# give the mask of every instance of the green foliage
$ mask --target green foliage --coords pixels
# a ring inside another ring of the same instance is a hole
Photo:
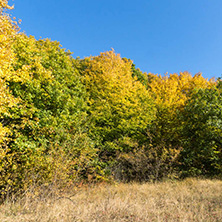
[[[148,75],[146,73],[142,73],[142,71],[138,68],[136,68],[135,64],[132,64],[132,76],[139,81],[146,87],[148,86]]]
[[[6,190],[24,188],[38,181],[39,184],[46,182],[64,181],[75,180],[82,177],[87,177],[87,174],[94,174],[93,163],[96,159],[97,154],[93,142],[88,138],[87,131],[86,96],[85,89],[81,82],[77,69],[75,67],[75,61],[70,57],[70,53],[62,49],[58,42],[53,42],[47,39],[37,41],[32,37],[28,37],[22,34],[16,37],[16,41],[14,45],[14,51],[16,55],[16,62],[13,64],[15,72],[26,72],[29,77],[24,81],[8,81],[8,84],[14,97],[19,98],[20,101],[16,107],[11,107],[9,115],[4,115],[4,121],[12,132],[11,141],[8,145],[9,149],[4,158],[5,163],[10,155],[11,159],[7,166],[3,167],[7,175],[1,178],[2,184],[2,189],[9,185],[8,180],[12,181],[12,186]]]
[[[201,89],[195,92],[191,98],[187,101],[183,112],[180,117],[183,122],[182,129],[182,144],[184,148],[183,152],[181,154],[182,171],[185,176],[189,175],[219,175],[222,171],[222,104],[222,90],[221,85],[217,85],[219,86],[208,89]]]

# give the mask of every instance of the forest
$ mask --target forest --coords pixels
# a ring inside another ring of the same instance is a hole
[[[54,183],[61,188],[81,183],[95,183],[103,181],[139,182],[158,181],[165,178],[180,179],[188,177],[221,177],[222,173],[222,83],[221,78],[215,79],[206,79],[199,73],[192,75],[188,72],[161,75],[150,73],[144,73],[128,58],[123,58],[113,50],[102,52],[98,55],[84,58],[73,58],[72,53],[62,48],[59,42],[48,39],[42,39],[38,40],[19,31],[19,25],[9,16],[10,7],[7,0],[0,0],[0,183],[1,201],[7,196],[17,192],[22,192],[31,186],[49,186]]]

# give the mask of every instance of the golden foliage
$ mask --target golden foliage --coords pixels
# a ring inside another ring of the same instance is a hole
[[[216,84],[213,80],[204,79],[201,74],[197,74],[192,77],[191,73],[186,72],[182,72],[179,74],[173,74],[161,76],[161,75],[148,74],[149,83],[148,86],[148,90],[151,94],[154,100],[157,110],[157,118],[153,125],[154,143],[159,144],[164,144],[168,147],[172,146],[176,149],[181,149],[179,144],[180,140],[179,130],[183,123],[178,118],[179,114],[183,109],[186,102],[197,89],[210,87]]]
[[[90,104],[92,108],[91,111],[94,115],[103,115],[105,110],[113,116],[113,117],[117,116],[121,117],[121,121],[117,127],[128,127],[128,125],[140,126],[140,128],[145,128],[151,119],[154,113],[150,111],[151,107],[149,93],[141,83],[132,77],[132,61],[126,59],[122,59],[119,54],[115,54],[114,51],[110,51],[99,54],[101,56],[91,57],[86,59],[85,62],[86,68],[84,72],[85,79],[85,83],[87,88],[90,93]]]
[[[8,6],[8,1],[4,0],[0,0],[0,115],[7,112],[8,107],[15,105],[17,101],[16,100],[10,93],[8,89],[6,81],[10,79],[14,74],[13,70],[11,65],[14,59],[14,55],[12,51],[12,46],[13,40],[17,31],[16,25],[13,22],[9,16],[9,15],[5,13],[6,8],[7,9],[11,9],[12,8]],[[0,144],[2,143],[9,130],[8,128],[3,126],[2,121],[0,124]]]
[[[20,82],[26,81],[29,77],[30,67],[25,66],[20,69],[15,71],[12,64],[15,63],[16,58],[13,49],[13,45],[18,32],[17,22],[13,21],[10,17],[6,12],[6,10],[10,10],[14,8],[8,5],[8,1],[4,0],[0,0],[0,111],[1,119],[3,119],[2,115],[7,115],[8,108],[15,106],[19,102],[18,98],[13,97],[9,90],[8,83],[10,81],[16,81],[14,82],[22,81]],[[7,139],[7,135],[11,131],[4,125],[4,121],[2,120],[0,124],[0,143]]]
[[[185,101],[186,101],[187,97],[191,95],[194,89],[205,88],[209,87],[215,84],[213,80],[213,79],[209,81],[203,77],[202,76],[201,74],[197,74],[192,77],[191,73],[185,72],[181,72],[178,76],[178,74],[163,75],[165,76],[150,74],[149,73],[150,85],[149,83],[150,91],[155,98],[155,103],[159,106],[175,108],[184,105]]]

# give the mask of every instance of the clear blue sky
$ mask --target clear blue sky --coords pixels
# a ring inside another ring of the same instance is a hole
[[[112,48],[123,57],[131,58],[139,69],[145,72],[149,72],[161,74],[168,73],[177,73],[181,71],[188,71],[193,74],[201,72],[205,78],[220,77],[222,73],[222,0],[131,0],[68,0],[64,1],[60,0],[12,0],[8,1],[16,6],[11,14],[22,21],[21,30],[26,32],[26,34],[35,36],[38,40],[41,37],[59,41],[64,48],[71,50],[75,54],[72,56],[82,58],[92,55],[97,55],[101,52],[109,50]]]

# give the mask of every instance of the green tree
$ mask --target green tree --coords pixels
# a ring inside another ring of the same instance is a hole
[[[40,184],[46,182],[58,182],[66,184],[73,181],[78,178],[87,177],[87,174],[93,174],[92,163],[96,158],[96,153],[93,142],[88,138],[87,131],[86,96],[85,88],[81,82],[81,78],[75,65],[75,62],[70,53],[61,48],[59,42],[53,42],[48,39],[36,41],[34,37],[28,37],[23,34],[18,34],[14,46],[14,51],[16,58],[13,64],[14,71],[18,73],[26,73],[28,77],[25,81],[18,81],[8,80],[8,85],[14,97],[19,99],[19,103],[10,109],[10,115],[5,115],[4,120],[12,132],[12,140],[9,145],[13,159],[11,163],[6,166],[7,176],[12,182],[11,187],[23,189],[37,182]],[[7,185],[6,179],[2,178],[6,183],[2,185]]]
[[[222,91],[221,84],[218,84],[217,87],[206,89],[200,89],[195,92],[190,99],[186,102],[185,107],[180,117],[183,123],[181,129],[182,127],[182,134],[183,138],[182,142],[183,150],[181,154],[182,171],[184,176],[207,175],[209,176],[221,174],[222,170]]]

